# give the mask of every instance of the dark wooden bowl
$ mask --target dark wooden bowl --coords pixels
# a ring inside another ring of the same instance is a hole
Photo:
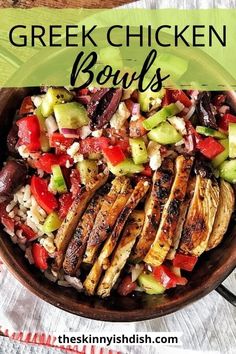
[[[0,229],[0,256],[13,274],[25,287],[44,300],[64,310],[78,315],[97,320],[116,321],[134,321],[150,319],[169,314],[204,296],[216,288],[230,273],[236,267],[236,229],[231,228],[220,245],[216,249],[206,253],[201,257],[195,269],[192,273],[189,282],[185,287],[181,287],[171,290],[164,295],[148,295],[141,293],[134,296],[122,297],[114,295],[105,300],[100,299],[97,297],[90,297],[77,293],[73,288],[64,288],[53,283],[46,279],[39,270],[30,265],[17,245],[13,244],[9,236]],[[0,118],[1,162],[5,158],[6,150],[5,146],[6,136],[11,124],[16,108],[18,108],[23,97],[31,93],[33,89],[5,89],[0,92]]]

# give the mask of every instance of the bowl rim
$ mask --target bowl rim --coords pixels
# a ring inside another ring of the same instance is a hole
[[[84,304],[80,304],[80,310],[78,311],[73,309],[68,302],[64,304],[55,300],[52,293],[43,287],[38,287],[38,281],[34,279],[32,274],[28,274],[22,267],[18,268],[18,264],[13,254],[8,249],[2,238],[0,236],[0,256],[8,269],[18,281],[32,293],[48,303],[64,311],[90,319],[111,322],[133,322],[153,319],[173,313],[194,302],[205,296],[218,287],[236,267],[236,250],[230,254],[225,263],[222,263],[221,266],[216,269],[202,286],[198,286],[191,291],[185,292],[179,297],[177,299],[171,300],[171,304],[167,303],[156,309],[138,309],[127,311],[116,310],[108,311],[104,311],[104,309],[90,307]]]

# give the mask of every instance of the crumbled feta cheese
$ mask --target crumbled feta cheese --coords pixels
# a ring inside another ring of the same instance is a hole
[[[48,252],[49,253],[51,254],[55,252],[56,250],[56,248],[54,244],[54,239],[51,237],[46,237],[48,238],[41,239],[40,242],[43,246]]]
[[[121,102],[117,110],[113,116],[112,117],[110,121],[110,126],[113,128],[117,129],[121,129],[128,118],[129,118],[130,114],[130,113],[124,102]]]
[[[93,131],[92,134],[93,137],[97,137],[97,138],[101,137],[103,133],[103,129],[101,129],[99,130]]]
[[[43,99],[43,95],[39,95],[35,96],[31,96],[31,99],[35,107],[38,108],[41,104]]]
[[[84,160],[84,156],[81,154],[75,154],[73,157],[75,163],[79,162]]]
[[[84,139],[90,135],[91,133],[90,127],[87,125],[88,126],[84,126],[79,129],[79,134],[81,139]]]
[[[25,145],[22,145],[18,147],[18,151],[21,157],[24,158],[28,158],[30,157],[30,153]]]
[[[186,125],[184,119],[179,117],[174,116],[174,117],[169,118],[168,120],[175,128],[181,135],[185,135],[187,134]]]
[[[140,116],[138,115],[132,115],[131,117],[131,121],[137,121],[138,120]]]
[[[74,156],[75,155],[76,155],[80,148],[80,144],[78,142],[74,142],[67,150],[67,154],[73,158]]]
[[[152,170],[156,170],[160,167],[162,162],[160,150],[161,145],[153,141],[150,141],[148,145],[147,150],[149,158],[149,164]]]

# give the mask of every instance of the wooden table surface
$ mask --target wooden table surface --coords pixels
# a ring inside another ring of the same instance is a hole
[[[13,7],[27,8],[34,7],[44,6],[58,8],[68,7],[75,8],[83,7],[86,8],[110,8],[118,6],[120,6],[126,3],[132,2],[135,0],[0,0],[0,8]]]

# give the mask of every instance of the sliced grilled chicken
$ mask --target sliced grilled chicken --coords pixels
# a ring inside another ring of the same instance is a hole
[[[144,211],[133,211],[129,218],[125,227],[120,241],[113,255],[110,267],[106,271],[104,276],[98,288],[97,293],[100,297],[105,297],[109,296],[112,288],[116,282],[122,270],[126,263],[127,259],[128,259],[133,246],[142,229],[144,221]]]
[[[90,182],[87,186],[82,188],[80,192],[76,197],[66,217],[58,231],[54,241],[58,252],[59,250],[59,256],[55,258],[55,261],[53,266],[54,270],[59,270],[62,264],[64,257],[64,253],[73,234],[81,216],[86,208],[87,204],[92,198],[95,193],[99,188],[105,184],[108,178],[109,174],[108,170],[106,170]]]
[[[214,248],[222,241],[224,235],[227,231],[231,216],[233,212],[235,203],[235,195],[232,186],[227,182],[221,179],[220,184],[220,194],[218,207],[213,227],[211,234],[208,241],[207,250]]]
[[[98,214],[93,228],[89,237],[87,246],[83,261],[86,263],[93,263],[94,258],[102,242],[106,240],[112,230],[117,219],[122,210],[131,194],[130,179],[124,176],[120,176],[122,177],[117,177],[113,180],[111,189],[104,201],[100,210]]]
[[[190,203],[194,193],[195,185],[196,181],[196,177],[192,178],[190,178],[188,185],[185,199],[180,208],[180,213],[176,229],[176,232],[173,239],[172,244],[168,253],[166,257],[166,259],[173,260],[174,258],[179,245],[183,228],[187,213]]]
[[[144,180],[140,180],[137,184],[132,193],[125,206],[119,216],[112,232],[109,237],[106,241],[100,253],[93,266],[84,283],[84,287],[86,291],[89,295],[93,295],[97,286],[103,271],[103,269],[108,268],[109,264],[109,259],[116,245],[120,235],[128,218],[132,212],[136,207],[140,201],[146,194],[150,186],[149,182]]]
[[[173,241],[176,232],[180,211],[181,206],[185,198],[190,173],[193,162],[193,158],[186,158],[181,155],[176,158],[175,177],[168,200],[165,205],[163,211],[160,224],[157,232],[156,237],[149,251],[144,259],[145,262],[153,266],[158,266],[162,264],[166,256],[169,251]]]
[[[161,217],[161,213],[164,205],[168,198],[171,187],[173,181],[174,169],[174,165],[171,159],[165,159],[163,162],[161,167],[154,173],[153,178],[153,182],[151,191],[149,196],[146,201],[145,206],[145,220],[143,228],[141,234],[132,254],[131,259],[135,261],[141,261],[145,257],[151,246],[155,238],[158,228]]]
[[[66,273],[72,276],[74,276],[80,265],[83,258],[84,252],[86,248],[87,241],[94,224],[94,222],[104,200],[104,196],[108,193],[110,188],[110,184],[106,183],[102,188],[100,188],[90,202],[81,219],[68,246],[63,264],[63,268]]]
[[[211,234],[219,202],[219,187],[217,183],[213,180],[198,175],[196,178],[196,183],[195,188],[194,195],[189,208],[183,230],[182,234],[179,248],[182,252],[190,255],[199,256],[205,251],[207,246],[210,235]]]

